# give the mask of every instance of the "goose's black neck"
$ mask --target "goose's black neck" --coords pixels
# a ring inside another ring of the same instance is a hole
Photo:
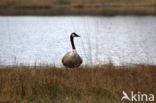
[[[72,47],[72,49],[76,49],[74,43],[74,38],[71,34],[70,39]]]

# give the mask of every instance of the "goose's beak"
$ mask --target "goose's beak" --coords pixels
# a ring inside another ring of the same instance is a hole
[[[80,37],[78,34],[77,37]]]

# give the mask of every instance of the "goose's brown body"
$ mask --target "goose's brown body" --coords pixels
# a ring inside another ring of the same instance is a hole
[[[83,62],[81,58],[76,51],[72,50],[74,51],[69,52],[66,54],[65,55],[62,60],[63,65],[66,67],[72,68],[77,67],[79,67],[82,63]]]

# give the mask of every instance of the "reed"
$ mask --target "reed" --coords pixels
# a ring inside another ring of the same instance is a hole
[[[35,67],[30,66],[2,67],[0,70],[0,103],[121,103],[122,91],[135,91],[135,92],[139,91],[147,93],[151,93],[156,94],[156,77],[155,79],[156,71],[156,66],[148,65],[143,65],[141,64],[133,66],[115,66],[112,64],[105,65],[100,65],[89,67],[91,66],[83,66],[79,68],[71,69],[66,69],[62,67],[59,68],[54,66],[33,66]]]

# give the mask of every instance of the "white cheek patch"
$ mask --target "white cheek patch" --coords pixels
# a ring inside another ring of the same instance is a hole
[[[75,37],[74,33],[73,35],[72,33],[72,37]]]

